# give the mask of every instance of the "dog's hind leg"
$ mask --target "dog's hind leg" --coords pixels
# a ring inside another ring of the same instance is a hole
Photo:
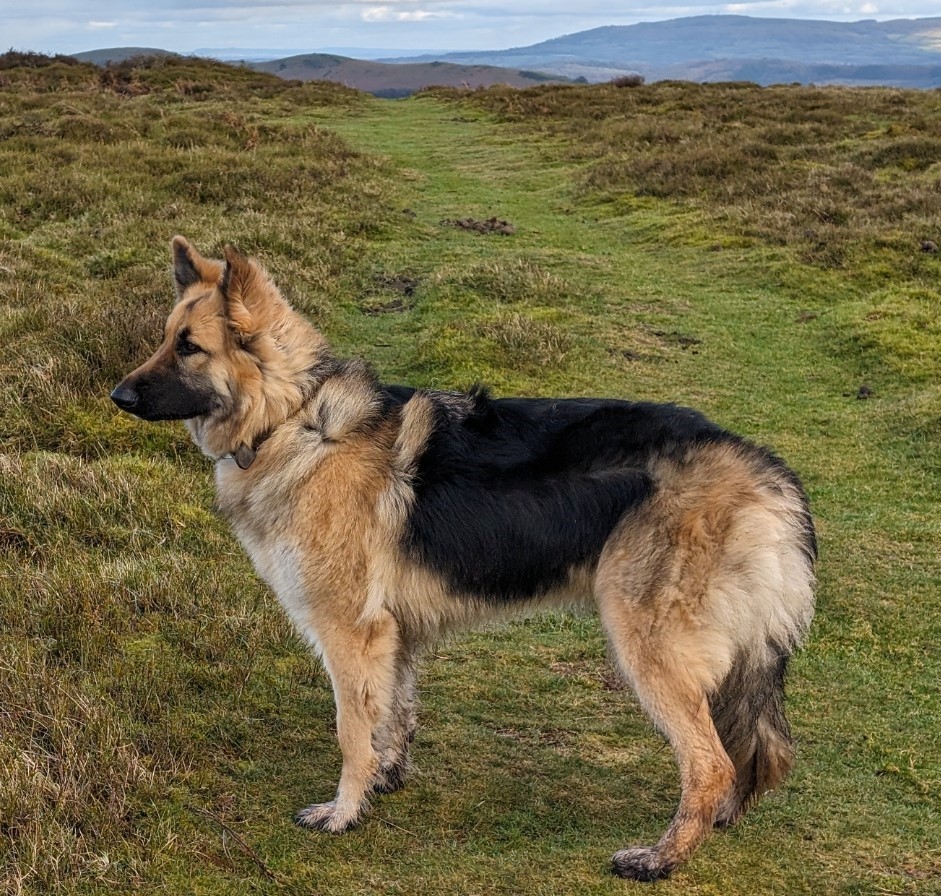
[[[397,660],[395,690],[390,714],[387,722],[373,734],[373,744],[379,756],[379,769],[373,781],[373,789],[378,793],[392,793],[403,787],[411,767],[409,751],[417,729],[417,694],[416,689],[418,644],[403,641]]]
[[[806,501],[798,483],[774,457],[731,443],[724,446],[704,446],[681,464],[664,462],[659,467],[660,487],[649,503],[614,532],[599,561],[595,587],[602,619],[618,658],[642,704],[674,748],[683,786],[679,808],[666,833],[655,846],[621,850],[613,858],[615,872],[626,877],[648,880],[666,876],[680,862],[689,857],[713,826],[733,823],[761,793],[781,782],[793,762],[793,749],[783,707],[783,680],[788,657],[799,642],[813,614],[815,539]]]
[[[324,664],[331,678],[337,708],[337,735],[343,759],[342,772],[335,798],[330,802],[308,806],[297,813],[296,822],[304,827],[338,833],[353,827],[360,819],[368,804],[368,798],[381,771],[382,758],[375,745],[375,737],[389,724],[394,712],[401,641],[398,625],[388,613],[378,618],[349,625],[335,624],[322,634],[320,642]]]
[[[624,640],[614,640],[615,652],[642,705],[670,742],[674,750],[680,774],[682,792],[679,807],[668,829],[654,846],[627,848],[616,853],[612,860],[614,872],[623,877],[646,881],[667,877],[675,867],[688,858],[711,832],[720,808],[733,792],[736,772],[722,745],[713,723],[706,691],[685,666],[684,657],[658,652],[654,645],[625,644]]]
[[[686,564],[646,567],[642,564],[624,564],[623,555],[601,572],[596,586],[602,621],[619,664],[647,713],[668,739],[675,753],[682,789],[679,807],[667,831],[655,845],[624,849],[613,855],[613,869],[619,876],[647,882],[667,877],[677,865],[686,860],[711,832],[721,807],[730,799],[735,787],[735,769],[721,742],[711,715],[709,696],[723,670],[725,646],[698,617],[702,595],[674,573]]]

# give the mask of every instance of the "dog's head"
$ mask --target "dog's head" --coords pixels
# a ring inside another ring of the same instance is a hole
[[[321,336],[289,307],[260,265],[227,246],[223,261],[203,258],[182,236],[172,240],[173,274],[177,300],[167,320],[163,341],[152,356],[117,385],[110,396],[120,408],[146,420],[188,420],[194,436],[206,451],[218,456],[269,429],[297,403],[303,391],[303,375],[327,349]],[[218,431],[210,444],[206,442],[209,427]]]
[[[224,318],[222,288],[227,266],[217,261],[202,258],[183,237],[175,237],[172,244],[177,301],[166,324],[163,341],[152,357],[122,380],[111,394],[112,400],[121,408],[146,420],[187,419],[209,414],[221,407],[225,392],[225,377],[214,370],[215,362],[231,338]]]

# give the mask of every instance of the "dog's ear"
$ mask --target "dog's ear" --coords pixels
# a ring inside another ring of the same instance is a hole
[[[223,267],[219,262],[203,258],[190,244],[184,237],[176,235],[171,242],[171,248],[173,263],[173,274],[177,300],[178,302],[190,286],[200,282],[215,284],[219,282],[223,272]]]
[[[257,316],[259,302],[263,300],[265,291],[261,282],[260,271],[255,263],[230,245],[224,248],[225,265],[219,286],[224,299],[226,315],[230,325],[240,338],[248,338],[253,332],[253,315]]]

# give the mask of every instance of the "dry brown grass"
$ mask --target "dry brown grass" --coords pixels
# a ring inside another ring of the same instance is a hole
[[[305,299],[308,310],[343,277],[358,240],[384,218],[375,163],[358,156],[331,134],[290,120],[295,111],[326,102],[353,109],[363,98],[339,87],[285,83],[276,78],[199,61],[140,60],[101,70],[71,61],[10,54],[0,57],[0,328],[5,348],[0,365],[0,760],[0,892],[57,892],[79,880],[131,882],[172,840],[160,818],[147,819],[155,803],[192,776],[206,742],[225,749],[240,736],[216,697],[191,699],[219,688],[223,704],[238,697],[261,652],[293,643],[280,616],[258,603],[264,595],[240,564],[220,567],[219,561],[234,551],[223,526],[210,515],[206,479],[183,431],[158,426],[145,433],[113,411],[107,392],[158,340],[172,295],[168,271],[168,239],[182,227],[211,250],[241,239],[259,254],[288,243],[308,249],[293,254],[301,282],[315,283]],[[210,564],[196,589],[196,565]]]

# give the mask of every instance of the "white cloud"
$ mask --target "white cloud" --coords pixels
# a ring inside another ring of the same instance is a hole
[[[406,22],[415,22],[437,20],[451,17],[448,14],[436,13],[424,10],[408,11],[397,13],[397,21]]]
[[[93,20],[88,22],[88,27],[93,30],[111,29],[117,27],[118,23],[113,21],[95,21]]]
[[[363,21],[368,22],[381,22],[390,21],[394,11],[388,6],[372,7],[363,10],[361,14]]]
[[[392,22],[422,22],[460,17],[453,13],[445,12],[438,12],[424,9],[414,10],[397,10],[390,6],[373,6],[361,11],[362,21],[371,23]]]

